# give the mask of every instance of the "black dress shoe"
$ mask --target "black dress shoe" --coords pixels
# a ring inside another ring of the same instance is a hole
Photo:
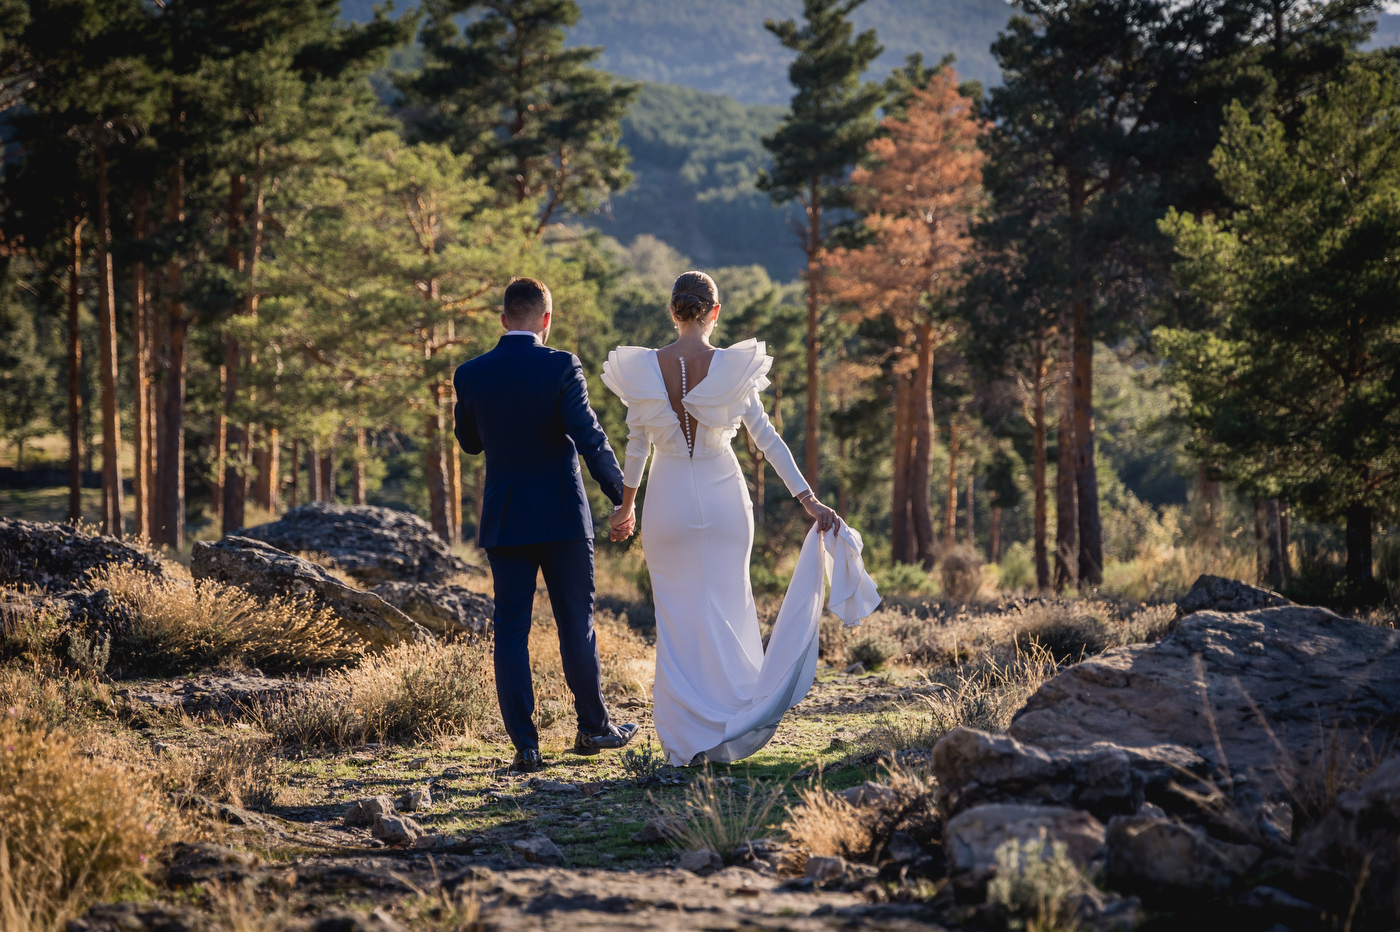
[[[524,773],[535,773],[542,769],[543,763],[539,749],[518,749],[509,768],[511,772]]]
[[[571,750],[573,754],[586,755],[594,755],[605,749],[618,749],[627,745],[638,732],[639,726],[633,722],[621,725],[610,724],[606,732],[595,735],[586,734],[581,729],[577,732],[575,742]]]

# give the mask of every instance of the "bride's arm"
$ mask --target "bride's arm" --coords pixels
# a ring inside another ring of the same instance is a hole
[[[632,423],[629,410],[629,434],[623,472],[624,485],[622,502],[609,518],[611,540],[621,540],[631,535],[635,527],[635,502],[639,486],[645,470],[645,465],[651,453],[651,444],[640,426]]]
[[[810,516],[817,520],[822,530],[840,526],[840,520],[833,510],[820,503],[799,469],[789,448],[773,426],[764,409],[759,393],[755,390],[750,397],[748,405],[743,415],[743,421],[756,446],[762,451],[790,492],[799,501]]]

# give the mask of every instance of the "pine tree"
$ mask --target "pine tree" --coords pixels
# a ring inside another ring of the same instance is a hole
[[[1361,61],[1304,103],[1292,140],[1282,120],[1271,115],[1256,123],[1240,103],[1231,108],[1214,164],[1223,190],[1240,209],[1222,221],[1173,213],[1162,223],[1183,258],[1178,270],[1182,286],[1204,304],[1208,325],[1198,330],[1162,330],[1160,338],[1184,397],[1183,416],[1198,430],[1197,451],[1219,463],[1227,476],[1260,497],[1281,497],[1347,525],[1347,581],[1352,597],[1366,598],[1372,583],[1371,546],[1375,516],[1393,509],[1400,489],[1400,240],[1400,79],[1391,61]]]
[[[619,144],[621,120],[638,87],[620,82],[590,66],[602,50],[586,47],[564,48],[564,30],[578,22],[579,10],[574,0],[428,0],[420,39],[426,60],[422,71],[399,80],[410,137],[449,145],[456,154],[469,157],[469,174],[485,176],[506,200],[533,206],[536,235],[565,212],[586,213],[606,202],[607,196],[629,184],[626,150]]]
[[[775,204],[798,203],[803,211],[797,230],[806,261],[805,277],[807,290],[805,471],[814,488],[818,485],[821,399],[820,363],[823,295],[822,250],[827,244],[832,212],[850,205],[849,173],[877,131],[876,111],[886,96],[879,84],[861,81],[868,66],[882,51],[873,30],[856,35],[848,17],[864,0],[804,0],[803,25],[791,20],[764,23],[786,48],[798,53],[788,71],[795,93],[783,125],[763,142],[775,159],[771,171],[761,172],[757,186],[768,193]]]
[[[892,547],[896,561],[932,563],[935,545],[929,496],[933,434],[932,402],[934,354],[954,333],[949,311],[961,282],[961,267],[971,249],[969,226],[982,201],[981,168],[984,157],[977,144],[985,129],[975,114],[972,102],[959,92],[956,70],[947,66],[935,73],[926,86],[912,91],[902,119],[886,118],[882,125],[885,134],[866,146],[872,166],[855,168],[851,178],[869,245],[859,249],[834,248],[819,256],[832,297],[865,315],[889,317],[898,332],[892,503]]]

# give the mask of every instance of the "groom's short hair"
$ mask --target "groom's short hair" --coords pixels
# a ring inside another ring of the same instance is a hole
[[[513,279],[505,289],[503,307],[504,313],[509,323],[522,325],[535,323],[547,312],[552,311],[552,296],[547,286],[539,280],[521,277]]]

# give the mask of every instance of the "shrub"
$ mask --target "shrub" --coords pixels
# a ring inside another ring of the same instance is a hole
[[[707,767],[686,789],[681,800],[653,801],[667,818],[676,826],[672,844],[684,850],[712,850],[729,863],[736,847],[764,836],[770,829],[773,811],[785,795],[782,785],[767,785],[753,780],[746,786],[731,778],[715,778]]]
[[[1001,914],[1012,928],[1023,928],[1030,932],[1050,932],[1075,929],[1074,900],[1087,887],[1087,883],[1067,852],[1064,842],[1048,842],[1043,827],[1039,838],[1022,840],[1010,839],[997,848],[995,855],[997,863],[996,875],[988,884],[987,902]]]
[[[341,747],[394,740],[415,741],[452,734],[472,734],[488,721],[495,707],[490,645],[484,641],[467,641],[447,645],[405,644],[370,657],[354,669],[332,673],[312,688],[265,712],[265,728],[284,743]]]
[[[887,661],[901,653],[900,643],[890,636],[880,633],[871,633],[863,637],[847,648],[846,655],[850,661],[862,663],[867,669],[875,669],[884,665]]]
[[[839,856],[850,860],[874,862],[897,829],[912,828],[921,834],[930,834],[934,810],[932,783],[924,774],[892,768],[880,793],[856,806],[818,784],[800,792],[798,804],[790,808],[782,829],[788,838],[807,856]]]
[[[1114,643],[1112,630],[1098,607],[1091,604],[1072,602],[1053,602],[1028,605],[1023,613],[1022,625],[1016,636],[1016,644],[1024,650],[1034,645],[1045,649],[1055,661],[1062,663],[1077,661],[1084,656],[1102,652]]]
[[[916,595],[921,594],[928,595],[932,594],[932,581],[928,573],[920,565],[914,564],[895,563],[888,567],[879,569],[873,574],[881,595],[906,594]]]
[[[975,548],[965,545],[959,545],[945,552],[940,561],[940,571],[944,595],[955,602],[964,603],[973,601],[979,594],[983,581],[983,560]]]
[[[283,781],[284,767],[270,741],[260,736],[216,744],[209,752],[194,751],[178,752],[162,769],[167,785],[176,790],[205,796],[244,808],[265,809],[275,804]]]
[[[1011,543],[1002,555],[999,564],[998,582],[1001,589],[1014,591],[1034,589],[1036,583],[1034,556],[1032,549],[1021,541]]]
[[[63,634],[66,611],[40,593],[4,588],[0,588],[0,657],[35,659],[52,655]]]
[[[664,754],[658,752],[649,738],[644,748],[627,748],[620,756],[620,762],[627,777],[637,786],[646,786],[653,783],[666,762]]]
[[[94,575],[93,585],[108,588],[116,602],[129,610],[131,620],[113,632],[112,652],[124,674],[158,674],[241,661],[267,669],[288,670],[324,667],[347,663],[359,657],[363,648],[340,628],[333,612],[302,601],[277,598],[264,602],[238,588],[209,580],[159,579],[130,567],[108,566]]]
[[[118,765],[85,755],[67,734],[24,726],[12,715],[0,720],[0,811],[5,815],[0,831],[0,913],[28,909],[31,928],[55,924],[90,901],[111,897],[139,882],[159,845],[167,817],[145,781]],[[15,891],[19,891],[29,905],[15,906]]]

